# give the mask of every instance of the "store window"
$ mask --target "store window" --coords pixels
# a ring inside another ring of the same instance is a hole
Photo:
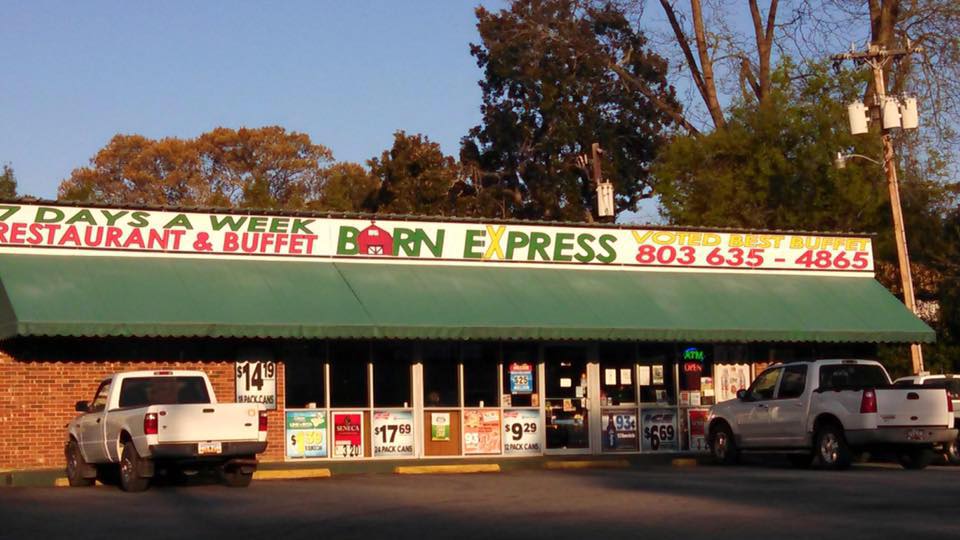
[[[370,344],[366,342],[337,342],[330,345],[329,361],[330,369],[330,399],[331,407],[342,408],[369,407],[369,397],[368,390],[369,386],[368,367],[370,359]]]
[[[324,377],[324,366],[326,359],[326,348],[325,344],[318,345],[303,345],[286,347],[281,353],[284,364],[285,384],[285,404],[287,408],[321,408],[325,406]]]
[[[499,406],[498,377],[500,344],[494,343],[469,343],[461,346],[463,369],[464,402],[466,407],[494,407]]]
[[[458,346],[454,343],[425,343],[422,347],[423,387],[423,399],[424,407],[459,407],[459,377]]]
[[[668,405],[676,405],[674,370],[674,347],[654,344],[640,344],[638,358],[638,384],[641,402],[645,404]]]
[[[677,358],[679,390],[679,405],[684,406],[699,406],[711,403],[711,399],[714,395],[713,388],[713,347],[708,345],[686,345],[679,347]]]
[[[373,346],[373,355],[374,406],[379,407],[410,407],[411,401],[411,374],[413,359],[413,344],[409,342],[376,342]]]
[[[539,406],[539,397],[537,384],[536,369],[538,361],[538,348],[536,344],[520,343],[505,343],[503,347],[502,363],[503,367],[503,406],[516,407],[522,407]]]
[[[636,355],[636,346],[632,344],[604,344],[599,347],[600,373],[600,394],[601,404],[605,406],[634,405],[636,401],[635,367]]]

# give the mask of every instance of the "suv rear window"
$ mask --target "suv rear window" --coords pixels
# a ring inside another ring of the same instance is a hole
[[[124,379],[121,388],[119,407],[140,407],[152,405],[185,404],[204,404],[210,402],[209,395],[203,377],[195,376],[163,376],[161,377],[137,377]]]
[[[889,386],[890,382],[885,372],[880,366],[865,364],[842,364],[824,366],[820,367],[819,380],[819,388],[823,390],[846,389],[854,389]]]

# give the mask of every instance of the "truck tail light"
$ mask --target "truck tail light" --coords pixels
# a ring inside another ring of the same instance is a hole
[[[259,411],[259,432],[267,432],[268,428],[268,417],[266,411]]]
[[[143,430],[145,435],[158,435],[158,415],[155,413],[148,413],[144,415],[143,426]]]
[[[947,408],[948,412],[954,412],[954,407],[952,399],[953,397],[950,392],[949,390],[946,391],[947,397]]]
[[[876,392],[872,389],[863,390],[863,393],[860,408],[860,414],[871,413],[878,413]]]

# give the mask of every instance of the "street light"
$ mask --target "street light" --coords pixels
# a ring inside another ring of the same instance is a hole
[[[851,159],[858,158],[871,162],[882,167],[882,162],[861,154],[852,153],[848,154],[844,154],[838,151],[834,160],[834,164],[836,168],[842,170],[846,168],[846,162]]]

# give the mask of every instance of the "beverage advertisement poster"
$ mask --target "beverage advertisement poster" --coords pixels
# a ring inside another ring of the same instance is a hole
[[[328,454],[327,439],[327,411],[307,410],[300,411],[287,409],[285,415],[286,457],[292,459],[326,458]]]
[[[654,452],[661,451],[679,451],[678,420],[676,409],[650,409],[641,411],[642,425],[642,431],[641,450]]]
[[[414,420],[412,411],[396,411],[374,410],[372,424],[372,444],[374,457],[411,457],[415,455]]]
[[[431,441],[450,441],[450,413],[430,413],[431,423]]]
[[[706,437],[706,422],[709,409],[687,409],[689,432],[689,450],[696,452],[708,452]]]
[[[511,394],[530,394],[533,390],[533,368],[532,364],[526,363],[511,363],[509,366],[509,385]]]
[[[363,441],[363,414],[359,412],[334,412],[332,416],[333,432],[333,457],[340,459],[362,458],[364,454]]]
[[[469,455],[492,454],[499,454],[501,449],[500,426],[500,411],[495,409],[464,409],[463,418],[464,454]]]
[[[505,455],[517,456],[522,455],[538,455],[542,454],[541,435],[542,430],[541,415],[539,409],[505,409],[503,413],[503,432],[504,440],[503,447]]]
[[[602,449],[606,452],[629,451],[636,451],[638,447],[637,414],[633,411],[609,411],[603,411],[602,416],[605,420],[605,425],[602,437]]]
[[[749,364],[721,364],[715,366],[714,380],[717,403],[736,398],[736,394],[738,390],[748,388],[751,381]]]

